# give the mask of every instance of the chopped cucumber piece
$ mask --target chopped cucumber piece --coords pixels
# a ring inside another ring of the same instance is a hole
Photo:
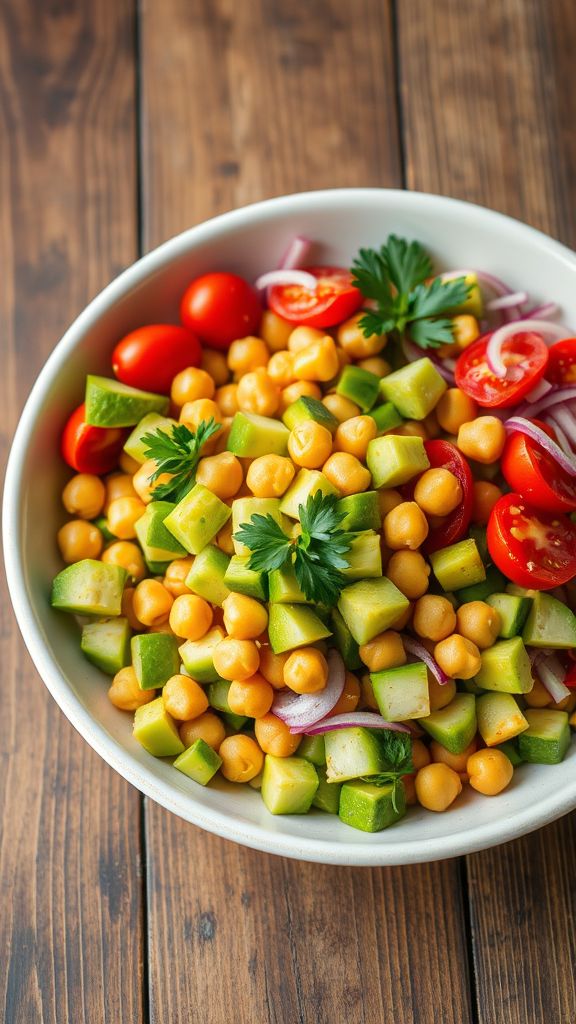
[[[283,456],[287,456],[287,443],[290,432],[286,426],[278,420],[249,413],[237,412],[233,419],[227,442],[227,449],[240,457],[257,458],[264,455],[275,454]]]
[[[375,404],[378,397],[380,378],[374,374],[357,366],[347,365],[343,369],[336,387],[336,392],[358,405],[363,413],[367,413]]]
[[[379,495],[377,491],[373,490],[346,496],[337,502],[337,511],[345,516],[339,527],[345,531],[358,532],[369,530],[380,530],[382,523]]]
[[[520,756],[528,763],[555,764],[562,762],[569,748],[571,741],[569,723],[569,717],[566,712],[549,709],[527,709],[524,714],[528,722],[528,729],[521,734],[518,739],[518,748]]]
[[[216,773],[222,764],[222,760],[216,752],[203,739],[199,738],[188,748],[181,753],[173,763],[174,767],[204,787]]]
[[[56,575],[52,583],[51,600],[52,607],[81,615],[114,616],[120,615],[123,589],[127,578],[127,571],[119,566],[91,559],[84,559],[67,567]]]
[[[402,784],[378,785],[359,780],[345,783],[342,787],[340,796],[339,817],[346,824],[362,831],[371,833],[381,831],[402,818],[406,812],[405,790]]]
[[[344,578],[351,581],[382,577],[382,561],[380,536],[371,530],[356,535],[351,539],[350,548],[342,557],[348,562],[348,566],[340,570]]]
[[[281,569],[271,571],[268,576],[269,588],[269,596],[270,602],[283,604],[287,603],[306,604],[310,603],[300,588],[297,580],[293,566],[286,566]]]
[[[495,566],[491,565],[485,570],[486,574],[485,580],[470,586],[463,587],[458,591],[457,598],[460,603],[465,603],[473,601],[486,601],[489,596],[503,587],[506,581],[504,576]]]
[[[102,515],[91,521],[99,529],[102,534],[106,544],[117,541],[118,538],[110,531],[106,517]]]
[[[335,645],[342,657],[346,668],[352,671],[364,668],[363,663],[359,655],[359,645],[354,639],[343,618],[337,608],[333,608],[331,614],[331,624]]]
[[[228,695],[231,684],[230,680],[220,679],[209,684],[207,688],[207,694],[210,706],[219,712],[232,713],[228,700]]]
[[[264,601],[268,600],[268,581],[266,572],[249,569],[248,564],[250,556],[243,556],[233,555],[229,562],[224,577],[224,584],[230,591]]]
[[[532,646],[542,648],[567,649],[576,647],[576,616],[567,606],[557,599],[546,593],[537,592],[534,596],[532,605],[522,635],[525,643]]]
[[[460,754],[469,746],[477,730],[476,705],[476,699],[474,695],[466,693],[457,693],[451,702],[444,708],[434,711],[430,715],[419,720],[419,724],[436,740],[450,752],[454,754]]]
[[[380,392],[384,400],[392,402],[403,417],[413,420],[424,420],[432,411],[447,388],[446,383],[432,362],[428,357],[423,357],[382,378],[380,382]]]
[[[215,605],[221,607],[224,601],[231,593],[225,582],[226,572],[231,558],[219,548],[213,545],[208,545],[197,554],[186,579],[186,585],[196,594]]]
[[[338,604],[338,609],[353,637],[359,645],[363,645],[391,626],[409,606],[409,601],[386,576],[377,579],[357,582],[343,589]]]
[[[88,374],[86,381],[85,408],[85,423],[103,428],[132,426],[138,423],[147,414],[153,412],[166,414],[169,403],[168,397],[130,387],[117,380]]]
[[[395,407],[391,402],[386,402],[370,410],[369,415],[374,419],[379,434],[385,433],[386,431],[394,429],[402,424],[403,418]]]
[[[308,396],[301,396],[297,401],[291,404],[285,411],[282,417],[283,422],[290,431],[296,426],[302,422],[308,420],[313,420],[328,429],[331,433],[335,432],[338,426],[338,421],[336,418],[322,402],[315,398]]]
[[[281,513],[297,520],[300,518],[299,505],[305,506],[308,498],[315,495],[319,491],[326,495],[333,494],[339,497],[340,493],[324,474],[316,470],[310,470],[302,468],[298,473],[282,499],[280,505]]]
[[[515,737],[528,728],[528,722],[519,707],[517,702],[511,694],[502,692],[485,693],[477,699],[476,708],[479,732],[488,747],[499,745]]]
[[[469,538],[441,549],[430,554],[430,559],[435,576],[444,591],[458,591],[483,581],[486,577],[485,569],[479,555],[475,541]]]
[[[187,554],[186,550],[175,538],[165,525],[164,520],[176,507],[174,503],[165,501],[153,501],[148,504],[144,513],[135,524],[136,533],[145,558],[148,563],[157,563],[168,562]]]
[[[427,666],[422,662],[416,662],[399,667],[380,671],[370,675],[375,698],[382,716],[390,722],[401,722],[405,720],[421,718],[430,714],[430,703]]]
[[[469,536],[476,541],[477,549],[484,564],[488,565],[490,561],[490,557],[487,544],[486,533],[486,527],[479,524],[471,524],[469,528]]]
[[[324,737],[321,733],[320,735],[304,736],[298,748],[298,756],[305,758],[316,766],[325,766],[326,762],[325,742]]]
[[[372,475],[373,487],[379,489],[396,487],[406,483],[415,476],[429,468],[430,463],[424,447],[423,440],[419,437],[388,434],[382,437],[378,437],[370,441],[367,448],[366,464]]]
[[[509,740],[495,746],[495,749],[501,750],[508,758],[513,766],[515,768],[525,762],[519,753],[517,740]]]
[[[176,723],[165,709],[162,696],[136,709],[133,728],[133,735],[147,752],[157,757],[165,757],[177,755],[184,751],[184,745],[180,739]]]
[[[340,796],[342,785],[337,783],[328,783],[326,775],[326,769],[324,765],[316,767],[318,779],[318,787],[312,802],[312,806],[320,810],[336,815],[339,811]]]
[[[278,654],[304,646],[310,645],[331,635],[330,630],[312,610],[307,606],[295,604],[271,604],[269,608],[269,618],[268,631],[270,644],[274,653]]]
[[[481,651],[481,667],[479,672],[475,677],[475,681],[482,689],[486,690],[520,694],[530,692],[533,686],[533,680],[530,660],[522,639],[518,636],[499,641],[491,647]]]
[[[189,553],[196,555],[200,553],[226,523],[231,514],[231,509],[214,494],[201,484],[196,483],[165,519],[164,524]]]
[[[163,416],[156,412],[151,412],[143,417],[134,428],[126,441],[124,445],[124,451],[132,458],[142,464],[147,461],[147,457],[145,453],[148,447],[147,442],[143,442],[142,438],[146,434],[161,429],[171,437],[172,435],[172,427],[177,426],[177,421],[169,417]]]
[[[179,648],[179,654],[186,671],[195,681],[202,684],[211,683],[221,678],[214,667],[213,658],[214,649],[224,638],[226,634],[221,627],[216,626],[205,634],[201,639],[196,641],[188,640]]]
[[[243,524],[250,524],[253,515],[270,516],[276,521],[283,531],[287,533],[289,526],[281,511],[281,503],[279,498],[265,498],[245,497],[235,499],[232,504],[232,522],[233,542],[236,555],[241,556],[250,556],[250,550],[246,545],[235,539],[235,535]]]
[[[89,661],[107,674],[114,675],[131,662],[130,645],[131,630],[127,619],[122,616],[87,624],[83,627],[81,639],[81,650]]]
[[[521,633],[531,607],[531,599],[504,593],[494,593],[486,598],[486,603],[498,611],[500,615],[501,621],[499,636],[504,639],[508,639]]]
[[[318,776],[313,764],[301,757],[276,757],[267,753],[264,763],[261,792],[262,798],[268,810],[273,814],[306,814],[310,808],[318,787]]]
[[[232,712],[221,712],[221,716],[226,724],[234,731],[237,732],[241,731],[248,722],[252,722],[255,720],[250,719],[246,716],[238,715]]]
[[[178,674],[180,663],[177,638],[171,635],[163,633],[136,634],[131,640],[131,651],[133,667],[141,689],[153,689],[163,686],[171,676]]]
[[[349,727],[324,733],[326,754],[327,776],[328,782],[342,782],[351,779],[380,774],[386,770],[386,761],[380,737],[376,731],[361,727]]]

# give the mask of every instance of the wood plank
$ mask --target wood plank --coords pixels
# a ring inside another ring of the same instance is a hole
[[[565,84],[571,80],[576,33],[576,7],[568,0],[549,5],[538,0],[508,1],[498,4],[446,2],[440,6],[421,0],[399,5],[399,36],[407,173],[409,187],[451,194],[486,204],[530,222],[575,247],[576,243],[576,94]],[[573,872],[576,816],[572,815],[530,837],[467,859],[477,992],[477,1008],[479,1024],[496,1024],[505,1017],[507,1024],[552,1021],[568,1024],[576,1019],[574,920],[576,905]]]
[[[430,1021],[441,1004],[446,1024],[470,1019],[465,933],[457,862],[399,870],[331,868],[267,857],[206,835],[146,801],[147,860],[149,873],[150,1020],[184,1023],[200,1013],[205,1024],[220,1024],[232,1013],[239,1024],[293,1021],[314,1024],[345,1019],[372,1024],[390,1019],[391,1005],[398,1022]],[[325,185],[401,185],[389,5],[376,0],[361,0],[350,7],[333,0],[303,5],[269,0],[247,4],[166,1],[144,6],[141,37],[143,118],[143,236],[146,247],[219,210],[282,192]],[[187,966],[166,972],[167,962]],[[426,947],[414,939],[426,931]]]
[[[27,392],[56,340],[93,294],[136,255],[134,49],[132,0],[39,4],[31,0],[5,0],[0,9],[0,309],[3,367],[0,383],[0,440],[4,454]],[[140,798],[88,748],[64,718],[37,676],[26,654],[4,589],[0,601],[0,636],[3,688],[0,739],[0,874],[2,905],[0,920],[0,1018],[11,1024],[38,1022],[136,1022],[143,1013],[143,942],[140,855]]]

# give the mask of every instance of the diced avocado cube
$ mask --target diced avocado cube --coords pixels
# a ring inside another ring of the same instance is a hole
[[[354,639],[339,610],[335,607],[331,612],[331,625],[335,644],[343,659],[346,668],[352,671],[363,668],[363,663],[359,655],[359,645]]]
[[[477,730],[476,705],[476,697],[472,694],[458,692],[451,702],[446,706],[419,720],[419,724],[436,740],[450,752],[454,754],[460,754],[469,746]]]
[[[328,429],[331,433],[335,432],[338,426],[338,420],[320,400],[309,396],[301,396],[297,401],[291,404],[285,411],[282,417],[283,422],[290,431],[297,425],[306,420],[313,420]]]
[[[441,397],[447,389],[446,383],[428,356],[402,367],[380,380],[380,392],[384,400],[392,402],[402,416],[412,420],[424,420],[435,407]]]
[[[159,561],[152,561],[146,560],[146,564],[149,574],[155,576],[164,576],[169,565],[171,560],[158,562]]]
[[[430,559],[435,577],[445,592],[458,591],[484,581],[486,577],[486,572],[478,552],[475,541],[469,538],[441,549],[430,554]]]
[[[231,684],[230,680],[220,679],[209,684],[207,688],[207,696],[211,707],[220,712],[232,713],[228,700],[228,694]]]
[[[186,554],[186,550],[166,527],[163,520],[174,510],[176,504],[165,501],[153,501],[148,504],[144,513],[135,524],[137,537],[147,562],[169,562]]]
[[[391,402],[386,402],[371,409],[369,414],[374,420],[379,434],[385,433],[389,430],[394,429],[402,424],[403,418],[395,407]]]
[[[269,574],[268,578],[270,602],[283,604],[287,603],[306,604],[310,603],[301,589],[298,583],[293,566],[286,565],[282,569],[272,570]]]
[[[469,292],[468,297],[465,302],[451,310],[452,314],[458,314],[467,313],[473,315],[478,319],[482,318],[484,309],[482,295],[477,276],[474,272],[465,276],[465,283],[469,285]]]
[[[329,731],[324,734],[328,782],[342,782],[350,779],[379,774],[386,770],[386,761],[381,740],[376,730],[372,730],[362,727],[351,727]]]
[[[224,551],[213,545],[208,545],[197,554],[186,579],[186,585],[196,594],[213,604],[221,607],[225,599],[229,596],[230,592],[225,582],[225,577],[230,558]]]
[[[231,509],[214,494],[198,482],[184,497],[164,520],[164,524],[189,553],[196,555],[208,544],[224,525],[231,515]]]
[[[344,784],[340,793],[339,816],[341,821],[350,826],[365,832],[380,832],[402,818],[406,812],[405,790],[402,784],[378,785],[364,781],[356,780]]]
[[[525,710],[525,716],[528,722],[528,729],[518,737],[518,748],[520,756],[528,763],[547,764],[556,764],[562,762],[569,748],[571,740],[569,724],[569,717],[566,712],[549,709],[529,709]]]
[[[310,808],[318,786],[318,777],[314,765],[303,758],[295,756],[287,757],[276,757],[267,753],[264,763],[261,791],[262,798],[268,810],[273,814],[306,814]]]
[[[175,722],[165,709],[162,696],[136,709],[133,728],[133,735],[144,748],[149,753],[156,757],[165,757],[177,755],[184,751],[184,745],[180,739],[177,727]]]
[[[333,494],[339,497],[340,493],[324,474],[316,470],[309,470],[303,468],[299,472],[281,500],[280,507],[283,514],[297,520],[300,518],[299,505],[305,506],[308,498],[320,491],[325,495]]]
[[[295,604],[271,604],[269,608],[269,618],[268,631],[270,644],[274,653],[278,654],[304,646],[308,646],[331,635],[330,630],[312,610],[307,606]]]
[[[188,640],[179,648],[179,654],[186,671],[197,683],[205,684],[217,681],[220,677],[214,666],[213,659],[214,649],[224,638],[226,634],[221,627],[216,626],[205,634],[201,639],[196,641]]]
[[[528,723],[517,702],[511,694],[503,692],[491,692],[479,696],[476,703],[476,709],[479,732],[488,747],[496,746],[515,737],[528,728]]]
[[[145,453],[148,448],[148,443],[142,440],[143,436],[148,433],[154,432],[160,429],[172,437],[172,427],[177,426],[177,421],[169,417],[163,416],[155,412],[151,412],[143,417],[134,428],[130,434],[124,445],[124,451],[132,458],[142,464],[147,461],[147,457]]]
[[[268,580],[266,572],[249,569],[248,564],[251,556],[243,556],[233,555],[229,562],[224,577],[224,584],[230,591],[264,601],[268,600]]]
[[[216,773],[222,764],[222,760],[216,752],[203,739],[199,738],[188,748],[181,753],[173,763],[174,767],[204,787]]]
[[[168,411],[169,399],[165,396],[148,392],[128,386],[117,380],[88,374],[86,381],[85,408],[85,421],[88,425],[103,427],[122,427],[135,425],[147,414],[153,412],[164,414]]]
[[[171,676],[178,674],[180,663],[178,652],[178,642],[175,636],[164,633],[135,634],[131,640],[131,648],[132,662],[141,690],[153,689],[163,686]]]
[[[325,766],[326,760],[325,744],[324,735],[320,734],[318,735],[304,736],[298,748],[298,756],[304,758],[312,763],[316,766]]]
[[[372,673],[370,677],[375,697],[382,716],[390,722],[401,722],[405,720],[421,718],[430,714],[430,705],[427,666],[421,661],[399,667]]]
[[[367,448],[366,463],[372,475],[373,486],[378,489],[385,488],[393,488],[406,483],[415,476],[429,468],[429,461],[422,438],[413,436],[405,436],[388,434],[370,441]]]
[[[484,564],[487,565],[490,561],[490,555],[488,549],[486,535],[486,527],[479,524],[471,524],[468,531],[470,537],[476,541],[477,549]]]
[[[318,777],[318,787],[312,802],[313,807],[331,814],[337,815],[339,811],[340,794],[342,786],[338,783],[328,783],[326,775],[326,769],[324,765],[318,765],[316,769]]]
[[[107,674],[114,675],[122,669],[130,664],[130,643],[131,631],[127,619],[123,617],[109,618],[83,626],[81,640],[81,649],[88,660]]]
[[[250,556],[250,550],[246,545],[235,539],[235,535],[243,524],[250,524],[253,515],[270,516],[276,521],[283,531],[287,533],[289,526],[281,511],[281,503],[279,498],[264,498],[247,497],[235,499],[232,503],[232,528],[235,553],[240,556]]]
[[[347,365],[343,369],[336,387],[336,392],[359,406],[363,413],[367,413],[376,403],[379,391],[380,378],[374,374],[357,366]]]
[[[568,649],[576,646],[576,616],[567,606],[557,599],[546,593],[538,592],[534,595],[533,603],[522,633],[525,644],[540,648]]]
[[[494,593],[486,598],[486,603],[499,612],[501,621],[499,636],[504,639],[508,639],[521,633],[524,626],[531,607],[531,599],[504,593]]]
[[[373,490],[346,496],[338,501],[336,506],[337,512],[345,516],[340,525],[340,529],[347,531],[356,532],[371,530],[380,530],[382,523],[379,495],[377,491]]]
[[[227,449],[240,457],[256,458],[269,454],[286,455],[289,430],[281,421],[263,416],[241,412],[237,412],[233,419],[227,442]]]
[[[65,568],[54,579],[52,584],[51,601],[52,607],[81,615],[114,616],[120,615],[123,589],[127,578],[127,571],[119,566],[91,559],[84,559]]]
[[[344,578],[351,581],[382,577],[382,562],[380,536],[372,531],[366,531],[352,536],[349,550],[341,556],[349,563],[347,567],[340,570]]]
[[[507,693],[529,693],[533,686],[533,680],[530,660],[522,639],[517,636],[506,640],[498,641],[491,647],[481,651],[481,667],[479,672],[475,677],[475,681],[482,689]]]
[[[409,601],[386,576],[372,580],[360,581],[343,588],[338,605],[338,609],[353,637],[359,645],[363,645],[391,626],[409,606]]]
[[[506,741],[500,744],[496,745],[494,749],[501,750],[510,761],[514,768],[515,768],[524,763],[524,761],[519,752],[517,739]]]
[[[457,598],[460,603],[465,603],[473,601],[485,601],[497,590],[501,589],[505,582],[505,578],[501,572],[495,566],[491,565],[485,569],[486,577],[484,581],[460,589],[457,594]]]

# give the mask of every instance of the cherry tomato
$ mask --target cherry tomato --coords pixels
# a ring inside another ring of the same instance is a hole
[[[363,304],[363,297],[360,291],[351,284],[352,276],[348,270],[334,267],[306,267],[305,270],[313,275],[319,282],[315,291],[296,285],[277,285],[270,290],[269,303],[272,310],[287,321],[317,328],[329,328],[351,317]]]
[[[183,326],[164,324],[155,324],[138,328],[127,335],[116,345],[112,355],[112,367],[117,378],[125,384],[148,391],[169,394],[172,380],[181,371],[191,366],[199,366],[201,354],[200,344],[195,334]]]
[[[430,463],[430,468],[446,468],[458,479],[462,489],[462,501],[450,514],[442,518],[442,522],[439,526],[431,528],[422,548],[425,553],[430,553],[458,541],[465,535],[471,519],[473,503],[473,477],[467,461],[453,443],[445,440],[428,440],[423,443]],[[407,500],[412,500],[415,486],[419,477],[415,477],[402,491],[403,495]]]
[[[456,385],[480,405],[489,408],[505,408],[517,404],[538,382],[543,376],[548,362],[548,348],[540,336],[533,333],[522,332],[515,335],[503,343],[503,357],[505,365],[511,368],[509,376],[503,379],[494,376],[486,360],[486,349],[491,335],[486,335],[476,341],[461,354],[456,363],[455,378]]]
[[[566,686],[570,689],[576,689],[576,666],[572,666],[568,671],[566,676],[563,681]]]
[[[215,348],[226,350],[234,340],[253,334],[259,326],[262,311],[260,301],[256,292],[248,282],[235,274],[224,272],[215,272],[206,274],[194,280],[187,288],[181,301],[180,312],[182,323],[196,333],[204,343]]]
[[[61,451],[64,459],[76,472],[99,474],[107,473],[115,467],[129,431],[119,428],[102,428],[85,424],[85,406],[83,402],[70,416],[64,428],[61,440]]]
[[[568,582],[576,575],[576,525],[564,515],[541,511],[528,504],[522,496],[516,493],[511,493],[501,497],[492,509],[487,528],[487,542],[490,555],[497,567],[515,584],[524,587],[542,590],[548,590]]]
[[[549,361],[546,373],[547,379],[556,384],[576,384],[576,338],[567,338],[551,346],[549,350]]]
[[[576,510],[576,480],[567,473],[537,442],[519,432],[511,434],[508,438],[502,455],[501,468],[504,477],[512,490],[519,493],[536,508],[552,512],[570,512]],[[555,438],[554,432],[547,425],[536,420],[531,420],[539,427]]]

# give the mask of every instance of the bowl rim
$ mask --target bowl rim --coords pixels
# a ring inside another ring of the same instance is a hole
[[[9,591],[18,625],[35,667],[55,701],[77,731],[104,760],[132,785],[168,810],[204,830],[256,850],[301,860],[330,864],[370,866],[418,863],[455,857],[493,847],[540,828],[576,808],[576,778],[559,791],[489,825],[483,823],[461,832],[427,840],[398,842],[388,845],[367,834],[365,843],[339,842],[272,832],[260,824],[244,822],[240,825],[222,811],[197,806],[193,795],[165,786],[150,769],[140,765],[90,714],[72,690],[45,646],[27,594],[20,540],[22,529],[21,514],[24,457],[42,399],[78,339],[92,322],[155,271],[224,229],[253,225],[290,210],[298,213],[332,207],[340,200],[366,206],[385,195],[393,199],[398,209],[431,206],[466,210],[466,215],[521,234],[528,244],[536,244],[569,265],[576,275],[576,256],[570,249],[537,229],[504,214],[476,204],[436,194],[383,188],[338,188],[281,195],[217,215],[170,238],[124,270],[89,302],[63,335],[44,364],[32,388],[15,431],[5,474],[2,517],[5,566]]]

